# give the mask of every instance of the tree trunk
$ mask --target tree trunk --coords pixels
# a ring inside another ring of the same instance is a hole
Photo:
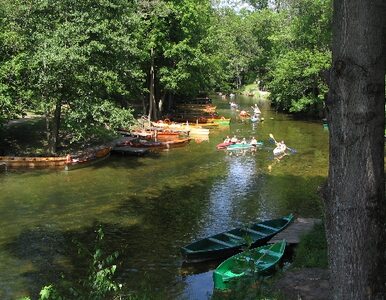
[[[333,22],[333,58],[330,76],[330,89],[327,102],[330,141],[329,174],[326,198],[326,224],[331,284],[334,299],[385,299],[386,287],[385,255],[386,251],[385,233],[386,213],[384,170],[384,125],[385,71],[386,9],[384,0],[363,1],[359,0],[343,1],[335,0]]]
[[[149,116],[148,114],[149,119],[157,120],[157,108],[155,98],[155,87],[154,89],[155,83],[155,79],[154,60],[154,51],[152,47],[151,49],[151,59],[150,74],[150,78],[149,97]]]
[[[57,150],[59,143],[59,133],[61,121],[61,112],[62,104],[61,100],[58,99],[56,102],[54,116],[52,130],[52,152],[54,155],[57,151]]]
[[[52,155],[56,153],[59,141],[59,132],[61,120],[61,101],[59,100],[58,99],[55,105],[54,117],[52,119],[51,114],[52,112],[45,112],[46,130],[46,134],[48,145],[48,153]]]

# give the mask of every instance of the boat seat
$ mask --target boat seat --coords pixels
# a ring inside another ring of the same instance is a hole
[[[277,231],[278,229],[273,227],[262,224],[257,224],[257,226],[268,229],[273,231]]]
[[[242,240],[243,238],[239,236],[229,233],[226,232],[222,234],[231,238]]]
[[[254,230],[250,228],[244,228],[242,229],[248,232],[253,234],[257,234],[261,236],[266,236],[267,234]]]
[[[182,249],[188,253],[190,253],[194,252],[194,251],[184,247]]]
[[[234,245],[223,241],[215,238],[210,237],[209,239],[208,237],[208,240],[228,247],[234,247]]]
[[[277,257],[279,257],[282,255],[278,253],[268,249],[262,249],[258,252],[262,253]]]

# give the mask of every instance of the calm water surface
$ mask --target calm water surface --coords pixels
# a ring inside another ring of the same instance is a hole
[[[328,160],[328,134],[320,123],[293,120],[290,116],[274,113],[266,103],[260,103],[264,122],[253,124],[236,118],[237,112],[229,110],[228,101],[216,100],[219,113],[233,117],[232,124],[224,128],[211,130],[209,140],[161,153],[154,156],[140,158],[113,156],[101,163],[91,167],[68,172],[60,171],[44,171],[10,172],[0,175],[0,299],[13,299],[28,295],[35,296],[41,287],[57,280],[61,274],[77,274],[83,263],[76,258],[72,240],[80,241],[91,248],[96,225],[103,224],[108,252],[119,251],[118,268],[119,281],[129,290],[145,290],[156,299],[161,297],[169,299],[209,299],[212,293],[212,265],[196,266],[184,266],[178,251],[180,247],[198,238],[257,220],[280,216],[293,212],[296,216],[309,217],[320,217],[321,205],[316,192],[318,186],[326,179]],[[215,145],[221,142],[225,136],[234,134],[248,139],[253,136],[265,142],[265,146],[254,154],[230,155],[223,151],[217,151]],[[284,139],[287,145],[297,150],[296,154],[286,156],[279,160],[274,159],[272,155],[273,144],[268,142],[269,132],[279,139]],[[235,100],[247,111],[258,100],[240,97]]]

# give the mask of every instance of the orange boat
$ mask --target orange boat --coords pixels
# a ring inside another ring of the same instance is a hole
[[[0,163],[4,164],[8,168],[53,168],[64,167],[67,163],[67,157],[25,157],[5,156],[0,156]]]
[[[167,149],[176,147],[183,146],[189,143],[191,139],[189,138],[184,138],[182,139],[178,139],[166,141],[156,141],[140,140],[136,140],[130,141],[128,145],[132,147],[137,147],[155,149]]]
[[[53,157],[25,157],[3,156],[0,157],[0,164],[6,166],[6,168],[63,168],[67,170],[75,168],[82,166],[85,166],[105,158],[110,154],[111,147],[102,146],[104,147],[95,148],[95,149],[88,150],[72,155]]]
[[[112,149],[112,147],[108,146],[104,146],[96,148],[95,148],[84,151],[73,157],[69,155],[67,157],[67,162],[65,166],[65,170],[71,170],[85,167],[103,160],[109,156]]]

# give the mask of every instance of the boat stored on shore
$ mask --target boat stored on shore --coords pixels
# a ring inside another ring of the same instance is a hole
[[[186,261],[195,262],[218,259],[221,258],[228,257],[238,252],[249,243],[251,247],[255,247],[263,245],[278,233],[287,227],[293,220],[294,217],[291,213],[290,215],[276,219],[273,219],[253,224],[250,226],[236,228],[201,239],[196,241],[181,248],[181,254]]]
[[[280,260],[283,256],[287,242],[283,240],[274,244],[264,246],[254,249],[250,249],[235,255],[229,258],[220,264],[213,273],[214,287],[219,290],[226,290],[236,286],[239,281],[248,278],[255,280],[262,276],[266,275]]]

